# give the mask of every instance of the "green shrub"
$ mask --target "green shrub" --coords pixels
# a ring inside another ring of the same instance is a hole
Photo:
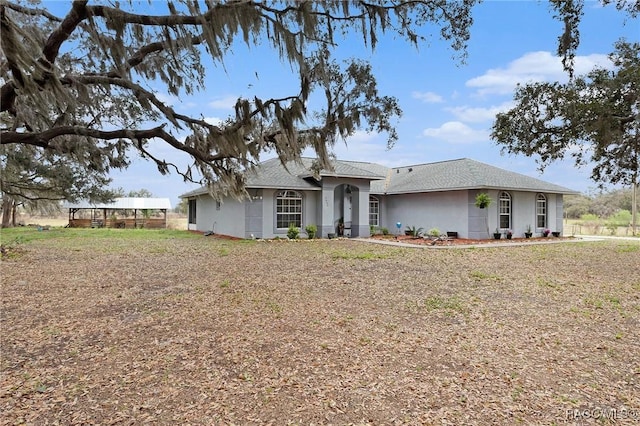
[[[584,222],[597,222],[599,221],[599,217],[597,215],[593,214],[583,214],[582,216],[581,214],[580,220]]]
[[[434,237],[439,237],[441,234],[440,230],[437,228],[432,228],[428,231],[428,235]]]
[[[388,228],[384,227],[379,230],[381,231],[384,236],[389,235],[389,231]]]
[[[620,210],[613,215],[608,218],[609,224],[617,226],[628,226],[632,221],[632,216],[630,210]]]
[[[405,234],[408,235],[415,237],[418,237],[423,231],[423,227],[417,228],[414,226],[407,226],[407,227],[405,230]]]
[[[287,237],[290,239],[298,239],[300,231],[300,229],[299,228],[294,225],[296,224],[291,223],[289,226],[287,233]]]
[[[315,236],[317,232],[317,226],[314,224],[310,224],[305,226],[305,230],[308,236],[308,239],[312,239],[316,237]]]

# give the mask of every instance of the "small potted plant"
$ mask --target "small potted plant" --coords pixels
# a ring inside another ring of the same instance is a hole
[[[558,231],[553,231],[552,234],[554,237],[558,237],[560,236],[560,232]]]
[[[501,239],[501,235],[502,235],[498,228],[496,228],[493,234],[494,239],[498,240]]]
[[[344,236],[344,231],[345,227],[344,223],[344,219],[345,218],[341,217],[338,219],[337,230],[337,236],[340,237]]]
[[[546,238],[551,233],[550,229],[544,229],[542,233],[542,236]]]
[[[508,229],[505,233],[506,238],[509,240],[511,240],[513,235],[513,231],[510,229]]]
[[[525,233],[525,238],[531,238],[533,234],[531,229],[531,225],[529,224]]]

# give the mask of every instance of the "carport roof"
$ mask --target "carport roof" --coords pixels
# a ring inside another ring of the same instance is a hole
[[[120,198],[116,198],[113,203],[91,203],[88,201],[79,201],[74,203],[68,202],[63,202],[63,208],[72,209],[110,209],[123,210],[127,209],[131,210],[135,209],[140,210],[171,210],[171,204],[169,198],[153,198],[131,197],[122,197]]]

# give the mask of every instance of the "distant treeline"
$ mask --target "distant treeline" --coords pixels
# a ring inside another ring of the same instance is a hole
[[[631,189],[619,189],[586,195],[566,196],[564,200],[564,207],[565,217],[571,219],[606,219],[620,221],[621,226],[627,225],[631,221],[632,201],[632,193]],[[621,223],[626,221],[628,223]]]

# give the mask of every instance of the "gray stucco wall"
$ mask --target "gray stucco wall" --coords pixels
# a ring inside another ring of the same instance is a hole
[[[497,190],[469,191],[469,238],[479,239],[492,237],[493,233],[499,224],[499,216],[498,211],[499,205],[498,198],[501,191]],[[539,193],[533,192],[507,191],[511,196],[511,227],[514,237],[523,237],[530,224],[534,236],[542,234],[543,228],[536,228],[536,198]],[[544,194],[547,200],[547,227],[553,231],[562,231],[562,217],[563,213],[562,195],[550,194]],[[486,209],[475,208],[475,196],[481,192],[486,192],[494,202]],[[488,225],[489,237],[487,233],[487,228],[485,218],[488,218]],[[501,228],[499,232],[505,232]]]
[[[425,193],[391,195],[385,196],[381,214],[382,226],[388,228],[391,233],[397,233],[396,222],[402,222],[401,232],[402,234],[407,226],[423,227],[425,232],[432,228],[437,228],[442,233],[449,231],[456,231],[460,237],[465,237],[468,233],[468,216],[467,191],[460,191]]]
[[[498,190],[461,190],[459,191],[379,196],[381,203],[381,226],[388,228],[391,233],[396,233],[396,222],[402,222],[401,233],[408,226],[423,227],[426,233],[430,228],[438,228],[441,232],[454,231],[462,238],[482,239],[491,238],[499,223],[498,210]],[[528,225],[531,225],[533,232],[539,235],[543,229],[536,229],[536,197],[538,193],[532,192],[508,191],[511,196],[511,228],[515,237],[523,237]],[[553,231],[562,231],[562,218],[563,212],[562,195],[544,194],[547,199],[547,226]],[[489,208],[481,209],[475,207],[475,197],[480,192],[487,192],[493,201]]]
[[[408,226],[423,227],[425,232],[432,228],[438,228],[441,232],[456,231],[461,238],[488,239],[498,225],[498,190],[462,190],[458,191],[391,195],[376,195],[380,202],[380,227],[386,227],[392,234],[397,232],[396,222],[402,222],[401,233]],[[213,230],[217,233],[248,239],[252,233],[257,238],[285,237],[287,229],[276,229],[275,214],[276,189],[261,189],[258,196],[262,197],[255,206],[247,206],[250,200],[238,201],[228,197],[218,208],[214,199],[207,195],[196,197],[196,226],[190,224],[189,228],[204,232]],[[369,236],[368,215],[369,185],[365,180],[340,180],[324,179],[322,191],[300,191],[303,195],[303,226],[314,223],[318,228],[318,236],[326,238],[328,233],[334,233],[337,219],[342,215],[343,195],[339,186],[348,183],[360,189],[352,192],[352,236]],[[542,229],[536,229],[536,192],[508,191],[512,198],[511,228],[515,237],[522,237],[530,224],[535,235],[540,235]],[[563,197],[559,194],[544,194],[547,199],[547,227],[553,231],[563,231]],[[246,214],[259,205],[262,210],[262,232],[251,230],[249,225],[259,223]],[[493,201],[488,210],[475,207],[475,196],[480,192],[487,192]]]
[[[188,229],[194,229],[201,232],[213,231],[217,233],[233,236],[240,238],[244,238],[245,218],[245,209],[243,203],[231,198],[228,198],[218,206],[217,202],[210,196],[206,195],[196,197],[196,222],[195,227],[191,224]]]
[[[287,229],[276,229],[276,223],[275,209],[276,203],[276,194],[281,190],[271,189],[262,189],[262,205],[263,219],[262,238],[286,237]],[[304,226],[315,223],[320,231],[320,220],[318,214],[319,208],[319,200],[321,195],[321,191],[297,191],[302,194],[303,200],[303,211],[301,235],[305,239]]]
[[[554,230],[563,233],[563,220],[564,216],[563,207],[563,196],[564,195],[560,194],[555,195],[556,201],[556,209],[555,226]]]

